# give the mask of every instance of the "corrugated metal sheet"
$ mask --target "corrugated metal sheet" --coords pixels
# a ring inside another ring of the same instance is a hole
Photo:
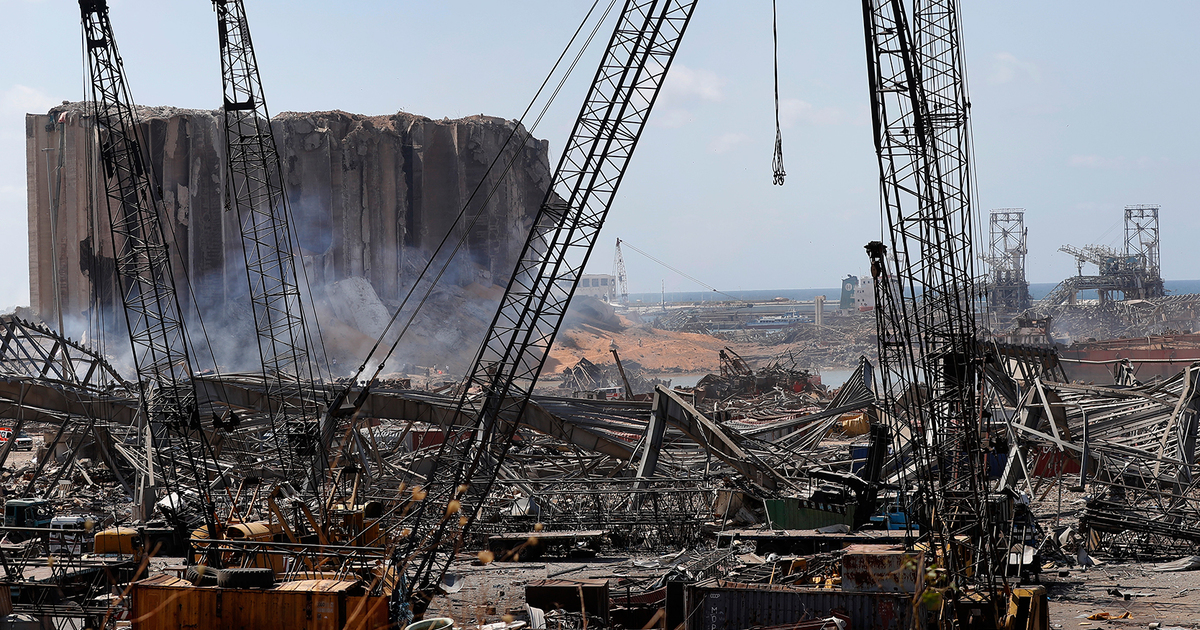
[[[830,589],[743,584],[719,580],[711,580],[688,586],[686,593],[688,616],[686,630],[743,630],[747,628],[788,624],[810,619],[826,617],[835,611],[845,614],[851,621],[851,630],[908,630],[913,607],[911,595],[887,593],[848,593],[839,589]]]
[[[316,580],[306,583],[286,583],[282,589],[230,589],[215,587],[195,587],[185,580],[169,576],[155,576],[133,584],[131,595],[132,630],[226,630],[230,628],[254,628],[258,630],[341,630],[345,628],[375,629],[389,627],[387,597],[350,596],[343,587],[348,582],[332,580]]]
[[[765,503],[771,527],[775,529],[813,529],[836,524],[845,524],[850,525],[854,522],[855,505],[838,505],[815,502],[805,499],[787,497],[780,499],[766,499]]]

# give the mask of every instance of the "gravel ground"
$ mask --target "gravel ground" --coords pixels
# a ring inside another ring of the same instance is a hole
[[[1200,628],[1200,571],[1176,572],[1157,572],[1149,570],[1153,564],[1104,564],[1087,570],[1073,569],[1063,578],[1056,571],[1044,576],[1043,582],[1047,587],[1050,601],[1049,608],[1051,622],[1055,628],[1120,627],[1146,627],[1155,621],[1165,628],[1171,627]],[[1087,616],[1103,612],[1114,618],[1129,612],[1128,619],[1088,620]]]

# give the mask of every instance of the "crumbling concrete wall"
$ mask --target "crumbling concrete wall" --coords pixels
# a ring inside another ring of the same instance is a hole
[[[273,120],[296,230],[309,280],[317,290],[349,278],[365,278],[383,303],[393,308],[437,243],[453,228],[459,211],[470,202],[470,215],[483,208],[483,215],[467,235],[468,251],[460,255],[448,278],[456,285],[505,283],[550,179],[547,142],[535,140],[508,145],[493,172],[487,172],[517,123],[488,116],[436,120],[402,112],[382,117],[335,112],[283,113]],[[31,305],[48,322],[54,322],[56,283],[68,334],[78,334],[98,303],[112,316],[116,299],[107,211],[103,200],[92,119],[81,102],[53,108],[49,113],[26,115]],[[220,111],[141,108],[141,129],[162,195],[164,224],[172,238],[177,286],[186,312],[194,301],[203,308],[248,313],[247,288],[236,215],[224,211],[224,145]],[[60,196],[56,220],[51,220],[51,208],[55,188]],[[505,173],[503,166],[511,159],[514,165]],[[58,167],[61,140],[62,167]]]

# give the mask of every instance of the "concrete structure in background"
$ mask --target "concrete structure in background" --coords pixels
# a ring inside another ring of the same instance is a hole
[[[576,296],[588,296],[595,297],[603,301],[611,303],[616,302],[618,296],[615,276],[608,274],[582,274],[579,285],[575,293]]]
[[[315,292],[347,278],[365,277],[384,304],[395,304],[464,207],[483,214],[466,235],[466,246],[447,278],[458,285],[506,283],[550,179],[547,143],[533,139],[506,147],[493,172],[484,175],[514,130],[515,121],[483,116],[436,120],[402,112],[386,116],[366,116],[337,112],[281,113],[273,121],[304,266]],[[26,115],[31,306],[46,322],[56,322],[56,306],[61,305],[68,334],[79,334],[84,321],[96,321],[97,308],[112,326],[117,299],[107,210],[98,191],[101,187],[93,123],[80,102],[56,107],[47,114]],[[218,111],[141,107],[141,131],[162,192],[164,227],[172,242],[178,295],[209,310],[245,303],[248,292],[236,216],[224,211],[224,150]]]

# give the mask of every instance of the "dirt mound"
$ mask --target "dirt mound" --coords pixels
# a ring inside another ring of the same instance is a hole
[[[560,331],[543,374],[554,374],[584,358],[599,365],[614,362],[609,348],[615,342],[622,360],[636,361],[647,371],[658,373],[673,372],[707,372],[719,370],[719,352],[727,343],[707,335],[666,331],[653,328],[646,324],[636,324],[623,315],[615,314],[622,326],[619,331],[607,330],[594,324],[573,322]]]

